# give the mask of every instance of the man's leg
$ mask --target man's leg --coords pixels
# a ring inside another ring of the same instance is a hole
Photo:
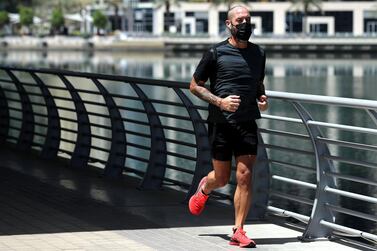
[[[236,166],[237,170],[236,172],[237,186],[234,197],[235,217],[235,228],[241,227],[242,229],[250,207],[252,193],[251,189],[252,169],[256,159],[256,155],[243,155],[236,158]]]
[[[191,213],[195,215],[199,215],[203,211],[206,202],[211,191],[217,188],[224,186],[228,183],[230,176],[231,171],[232,149],[228,144],[229,138],[229,129],[227,125],[219,124],[208,124],[209,138],[212,146],[211,150],[213,158],[212,160],[213,166],[213,170],[206,176],[200,182],[196,192],[189,200],[189,209]]]
[[[252,193],[251,189],[252,169],[256,159],[256,155],[241,155],[236,158],[237,171],[236,172],[237,186],[234,197],[235,217],[235,226],[233,229],[233,234],[230,241],[230,245],[237,245],[241,247],[256,247],[256,243],[251,239],[246,236],[246,233],[243,228],[250,206],[251,199]]]
[[[205,177],[200,181],[198,188],[193,196],[192,195],[189,201],[189,208],[190,212],[194,215],[199,215],[203,210],[207,201],[208,197],[212,190],[226,185],[228,183],[230,175],[230,171],[231,161],[223,161],[213,160],[213,170]]]
[[[203,187],[202,188],[204,193],[208,195],[209,194],[210,194],[212,190],[225,186],[229,181],[230,176],[231,172],[231,161],[222,161],[214,159],[212,161],[214,170],[210,172],[207,176],[207,181]]]
[[[194,215],[200,215],[204,208],[210,192],[214,189],[221,187],[227,184],[230,176],[231,161],[223,161],[213,160],[213,164],[214,170],[212,171],[205,177],[200,182],[196,192],[189,200],[189,208],[190,212]]]

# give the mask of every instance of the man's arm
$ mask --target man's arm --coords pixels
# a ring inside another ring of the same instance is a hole
[[[266,95],[265,92],[265,87],[262,79],[260,82],[259,80],[257,91],[257,98],[259,99],[260,96],[265,95]]]
[[[195,78],[192,78],[190,85],[190,91],[195,95],[201,99],[220,108],[221,108],[221,106],[222,98],[218,97],[210,92],[207,88],[204,87],[205,82],[204,81],[200,81],[196,82]]]
[[[258,102],[258,106],[261,111],[264,111],[268,109],[268,104],[267,100],[268,98],[265,93],[265,89],[264,85],[262,81],[260,81],[258,87],[257,94]]]
[[[218,107],[222,110],[225,110],[231,112],[235,112],[238,108],[241,101],[238,95],[230,95],[229,96],[225,98],[221,98],[217,96],[212,93],[206,88],[204,86],[205,82],[203,81],[199,81],[197,82],[194,77],[193,77],[190,83],[190,91],[195,95],[201,99],[209,103]]]

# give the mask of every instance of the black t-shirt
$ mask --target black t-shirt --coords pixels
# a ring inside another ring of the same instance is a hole
[[[242,122],[255,120],[261,117],[259,109],[257,105],[257,98],[264,93],[258,89],[260,84],[263,80],[265,75],[265,61],[266,59],[264,51],[259,46],[249,42],[247,48],[243,49],[237,48],[230,44],[227,40],[217,44],[205,52],[193,76],[197,82],[202,81],[206,82],[210,78],[210,91],[215,95],[224,98],[230,95],[239,95],[241,100],[240,106],[235,113],[222,111],[215,105],[209,104],[209,112],[208,121],[220,123],[223,122]]]

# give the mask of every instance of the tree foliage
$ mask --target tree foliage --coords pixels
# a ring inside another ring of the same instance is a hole
[[[9,17],[8,12],[4,11],[0,11],[0,28],[1,28],[7,24],[8,24],[10,20]]]
[[[102,29],[106,28],[108,21],[107,17],[99,10],[96,10],[93,14],[93,23],[98,29]]]
[[[64,19],[63,10],[62,12],[61,8],[55,8],[52,13],[51,20],[51,27],[54,29],[58,29],[64,25]]]
[[[34,13],[32,8],[28,7],[21,6],[19,9],[20,21],[21,25],[28,27],[33,24]]]

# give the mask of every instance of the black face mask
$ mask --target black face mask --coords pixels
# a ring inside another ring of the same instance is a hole
[[[232,26],[230,30],[232,35],[238,39],[240,41],[248,41],[252,33],[252,28],[251,23],[244,22],[235,26],[232,23],[231,26]]]

